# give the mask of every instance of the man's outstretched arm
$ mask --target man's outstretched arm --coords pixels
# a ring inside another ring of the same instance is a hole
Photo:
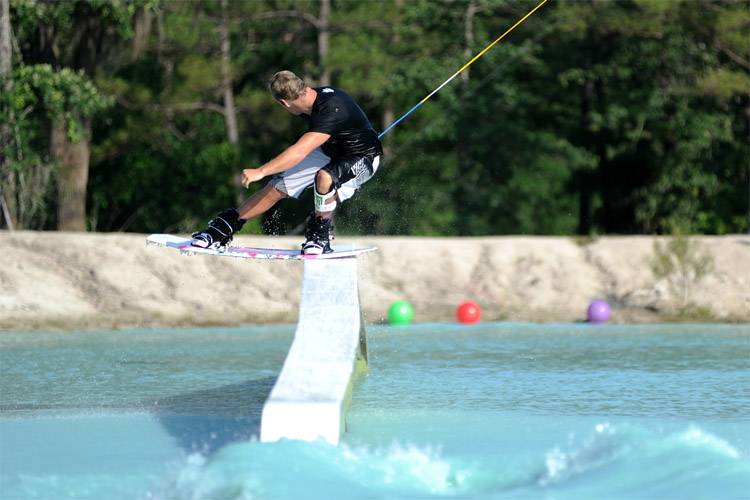
[[[286,171],[298,164],[314,150],[323,144],[330,138],[329,134],[317,132],[307,132],[301,136],[297,142],[289,147],[275,158],[256,169],[243,169],[242,182],[243,186],[247,188],[250,183],[258,181],[267,176],[274,175]]]

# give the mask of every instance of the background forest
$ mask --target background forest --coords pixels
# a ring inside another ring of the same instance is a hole
[[[291,69],[313,86],[332,85],[344,89],[359,102],[379,132],[385,129],[531,10],[541,0],[64,0],[0,0],[0,119],[2,228],[83,231],[190,232],[266,183],[245,190],[238,184],[238,173],[273,158],[305,131],[304,123],[285,111],[270,98],[264,83],[275,70]],[[697,233],[718,234],[747,232],[750,207],[750,2],[746,0],[550,0],[382,139],[387,154],[379,173],[353,198],[336,211],[338,234],[462,236],[516,234],[564,235]],[[260,220],[247,224],[242,233],[295,234],[313,205],[309,193],[299,201],[284,201]]]

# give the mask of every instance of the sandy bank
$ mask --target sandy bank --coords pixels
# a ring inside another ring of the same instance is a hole
[[[613,306],[612,323],[670,321],[683,310],[691,320],[750,322],[750,235],[719,237],[694,237],[700,254],[712,257],[713,271],[696,283],[688,280],[686,287],[675,287],[678,271],[669,278],[655,278],[649,264],[654,257],[654,237],[606,237],[589,240],[555,237],[498,237],[464,238],[338,237],[336,243],[354,242],[358,246],[379,246],[379,251],[359,258],[359,290],[367,323],[383,322],[389,305],[396,300],[408,300],[415,308],[415,321],[453,321],[456,307],[464,300],[474,300],[483,308],[483,320],[568,322],[584,320],[589,302],[600,297]],[[237,325],[296,321],[303,264],[299,262],[261,261],[181,254],[171,249],[145,244],[145,235],[38,232],[0,232],[0,329],[8,331],[109,328],[148,328],[199,325]],[[296,249],[300,237],[243,237],[235,239],[239,245]]]

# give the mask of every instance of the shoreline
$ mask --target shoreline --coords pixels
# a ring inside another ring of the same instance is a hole
[[[377,252],[358,257],[359,293],[366,324],[386,323],[389,304],[401,299],[414,307],[414,322],[455,322],[455,309],[467,299],[480,304],[483,322],[503,321],[565,323],[585,321],[588,305],[595,299],[607,300],[612,310],[611,323],[654,323],[672,321],[750,323],[750,235],[698,236],[688,238],[695,257],[709,256],[713,269],[697,282],[687,279],[679,284],[679,271],[665,277],[655,277],[650,267],[655,257],[655,241],[665,248],[671,237],[613,236],[590,238],[536,236],[448,237],[349,237],[339,234],[335,242],[379,247]],[[185,256],[172,249],[145,244],[145,235],[130,233],[73,233],[18,231],[0,231],[0,331],[58,331],[108,329],[144,329],[296,323],[303,265],[301,261],[264,261],[200,255]],[[271,248],[298,248],[300,236],[237,236],[235,245]]]

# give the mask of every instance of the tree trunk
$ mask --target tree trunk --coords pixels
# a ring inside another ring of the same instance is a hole
[[[65,121],[59,120],[51,125],[48,139],[50,152],[56,163],[57,213],[57,230],[62,231],[86,231],[86,197],[90,158],[91,118],[81,117],[80,124],[82,131],[80,140],[75,143],[71,142],[67,134]],[[57,35],[51,27],[49,33],[41,32],[45,37],[42,47],[47,50],[54,68],[69,67],[75,70],[83,70],[90,78],[94,77],[102,42],[103,29],[100,20],[93,15],[76,21],[76,35],[73,40],[69,52],[70,61],[61,61]]]
[[[233,148],[233,181],[236,194],[236,201],[238,205],[242,203],[246,196],[246,192],[241,183],[241,174],[238,161],[239,157],[238,131],[232,83],[230,43],[229,37],[228,0],[221,0],[221,14],[219,22],[220,48],[220,64],[221,84],[223,96],[223,112],[228,142]]]
[[[220,62],[221,82],[225,110],[224,114],[228,140],[231,145],[236,146],[238,142],[238,133],[232,83],[232,78],[230,66],[231,61],[228,20],[227,16],[228,4],[228,0],[222,0],[222,13],[219,26],[221,46],[221,58]]]
[[[457,215],[461,218],[465,217],[468,194],[468,181],[466,178],[467,167],[469,160],[468,139],[465,132],[465,127],[459,126],[457,133],[457,170],[455,178],[454,199],[455,207]],[[470,60],[472,56],[472,49],[474,37],[473,32],[474,17],[477,9],[475,0],[470,0],[469,4],[466,11],[464,21],[464,57],[466,61]],[[468,93],[470,83],[469,68],[467,68],[460,74],[461,82],[461,89],[463,94]],[[457,226],[457,235],[462,236],[468,235],[468,225],[459,223]],[[462,122],[466,119],[465,112],[462,111],[460,117]]]
[[[7,116],[7,122],[0,125],[0,175],[0,227],[6,227],[12,231],[17,223],[16,217],[15,190],[15,176],[10,170],[10,159],[7,155],[13,136],[11,125],[14,120],[12,109],[2,109],[1,112]],[[9,0],[0,0],[0,84],[3,92],[10,92],[13,86],[13,81],[11,60],[12,58],[9,9]]]
[[[385,109],[384,109],[381,123],[383,131],[387,129],[395,120],[395,113],[392,107],[392,103],[388,100],[385,105]],[[384,154],[386,158],[393,152],[393,146],[391,141],[384,141],[382,145]]]
[[[86,231],[86,191],[88,179],[90,152],[89,138],[91,131],[90,120],[85,120],[85,131],[78,143],[73,143],[69,140],[64,122],[60,121],[51,127],[50,138],[50,151],[58,164],[57,177],[57,193],[58,197],[57,214],[57,226],[59,231]]]
[[[143,54],[147,47],[154,17],[152,10],[147,8],[138,8],[133,15],[133,36],[131,44],[132,50],[130,56],[130,61],[133,62]]]
[[[465,61],[471,60],[473,52],[472,49],[474,40],[473,29],[474,19],[477,9],[475,0],[470,0],[469,4],[466,11],[464,22],[464,39],[465,43],[464,52],[464,57]],[[462,90],[467,92],[469,81],[469,68],[467,67],[461,74]]]
[[[8,76],[10,76],[11,68],[11,59],[12,55],[11,46],[10,28],[9,5],[9,0],[0,0],[0,79],[4,80]]]
[[[320,0],[320,16],[316,25],[317,29],[318,49],[318,57],[321,70],[321,75],[319,84],[322,86],[331,86],[331,74],[330,69],[327,64],[327,60],[329,52],[329,22],[330,0]]]
[[[578,235],[589,235],[591,231],[591,200],[592,196],[591,187],[591,173],[585,172],[580,174],[578,178],[579,200],[579,221],[577,231]],[[592,146],[591,142],[591,116],[593,109],[593,93],[594,83],[588,76],[581,89],[581,104],[580,131],[584,147],[589,150]],[[589,67],[587,63],[586,68],[588,74]]]

